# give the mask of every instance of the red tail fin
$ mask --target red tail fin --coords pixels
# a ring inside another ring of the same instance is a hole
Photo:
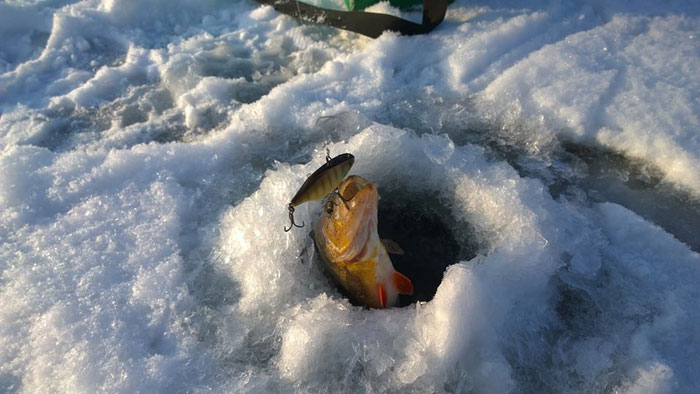
[[[393,282],[395,286],[401,294],[405,294],[412,295],[413,293],[413,286],[411,281],[405,276],[397,271],[394,271],[393,276]]]

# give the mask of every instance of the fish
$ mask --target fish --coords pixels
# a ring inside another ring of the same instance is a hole
[[[344,153],[332,158],[328,155],[324,164],[308,177],[288,204],[289,216],[291,224],[288,230],[285,226],[285,232],[291,230],[292,226],[303,227],[304,223],[300,226],[295,223],[293,218],[294,208],[306,202],[320,200],[330,193],[334,191],[345,177],[354,163],[355,157],[349,153]]]
[[[378,221],[377,217],[379,196],[377,184],[368,181],[361,176],[353,175],[345,179],[338,187],[338,193],[328,195],[324,201],[325,210],[321,214],[314,227],[313,236],[322,261],[334,279],[355,302],[373,308],[388,308],[396,305],[399,294],[413,294],[413,285],[410,279],[394,269],[386,246],[379,237],[377,229]],[[389,248],[401,250],[394,241]]]

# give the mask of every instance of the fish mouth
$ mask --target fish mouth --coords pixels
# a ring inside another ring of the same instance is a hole
[[[349,203],[350,209],[346,216],[349,229],[355,229],[355,236],[359,239],[367,239],[372,230],[376,228],[378,205],[378,199],[377,184],[366,182],[353,195]]]
[[[359,176],[351,176],[340,186],[339,190],[345,200],[352,202],[351,207],[363,207],[367,205],[377,204],[378,200],[378,189],[376,184],[370,182]]]
[[[369,183],[365,185],[354,195],[353,200],[357,200],[355,205],[362,205],[373,206],[376,208],[378,201],[378,194],[377,185],[373,183]]]

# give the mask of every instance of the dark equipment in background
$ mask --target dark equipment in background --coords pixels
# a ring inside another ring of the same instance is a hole
[[[423,19],[421,25],[392,15],[358,11],[346,11],[332,10],[315,6],[296,0],[254,0],[259,3],[272,6],[277,11],[297,18],[301,20],[330,26],[354,32],[374,38],[378,37],[385,31],[393,31],[405,35],[415,35],[428,33],[443,21],[446,12],[448,0],[423,0]],[[404,2],[411,6],[416,0],[393,0],[399,3]],[[354,2],[350,3],[346,0],[350,9],[361,8]],[[374,0],[362,2],[364,6],[373,4]]]

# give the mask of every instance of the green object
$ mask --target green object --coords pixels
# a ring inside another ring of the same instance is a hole
[[[381,1],[382,0],[344,0],[348,10],[353,11],[360,10],[364,9]],[[395,7],[402,9],[410,8],[410,7],[423,4],[423,0],[389,0],[390,4]]]

